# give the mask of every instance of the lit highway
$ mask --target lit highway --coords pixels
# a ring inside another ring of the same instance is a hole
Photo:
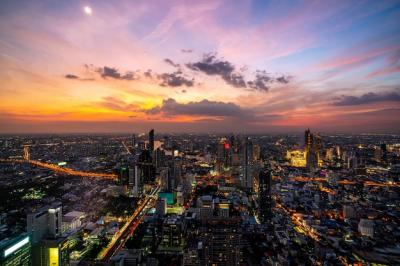
[[[49,169],[57,173],[68,175],[78,176],[85,177],[95,178],[112,179],[112,180],[117,179],[118,176],[115,174],[106,173],[88,172],[80,171],[64,167],[61,167],[57,165],[43,162],[35,160],[10,159],[9,159],[0,159],[0,162],[15,163],[28,163],[37,167]]]
[[[153,189],[151,193],[147,195],[142,204],[139,205],[131,216],[125,224],[113,237],[108,246],[101,251],[98,256],[97,259],[101,261],[107,261],[123,247],[130,236],[132,236],[140,223],[149,209],[154,206],[156,197],[160,187],[156,187],[158,188]]]
[[[123,140],[122,142],[123,146],[125,149],[127,153],[128,154],[132,154],[129,148]]]

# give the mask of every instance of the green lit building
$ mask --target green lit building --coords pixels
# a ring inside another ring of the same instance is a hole
[[[31,242],[30,238],[28,234],[21,234],[20,236],[10,239],[5,239],[0,242],[0,266],[28,266],[32,265],[31,258]]]

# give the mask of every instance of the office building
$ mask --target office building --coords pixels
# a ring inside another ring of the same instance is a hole
[[[27,229],[32,238],[32,243],[35,244],[39,242],[45,238],[52,238],[54,239],[61,236],[62,230],[62,207],[61,202],[55,202],[49,206],[43,207],[38,211],[31,213],[27,215]]]
[[[135,165],[133,168],[129,168],[129,174],[128,191],[129,196],[139,198],[137,197],[141,197],[143,193],[143,184],[141,168],[140,169],[138,165]]]
[[[200,229],[200,236],[198,244],[198,250],[200,265],[204,265],[209,266],[213,265],[224,266],[239,265],[242,261],[242,235],[237,225],[238,221],[233,219],[210,219]]]
[[[164,198],[158,198],[156,202],[156,213],[160,218],[165,216],[167,213],[167,200]]]
[[[165,247],[179,247],[183,244],[182,237],[182,222],[180,218],[176,216],[171,216],[164,220],[164,222],[162,228],[162,239],[161,244]]]
[[[304,148],[306,156],[306,168],[307,168],[309,172],[313,172],[317,170],[320,158],[321,142],[320,136],[316,134],[311,133],[311,132],[308,128],[305,132],[305,146]]]
[[[154,135],[154,129],[151,129],[148,134],[148,150],[152,153],[154,150],[154,140],[155,142]]]

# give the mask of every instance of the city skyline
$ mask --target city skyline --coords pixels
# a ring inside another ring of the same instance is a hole
[[[0,5],[0,76],[1,83],[0,133],[142,132],[151,127],[158,132],[209,132],[226,133],[299,132],[310,126],[314,131],[333,132],[400,132],[400,52],[399,1],[309,1],[305,2],[291,1],[235,1],[234,5],[228,1],[140,1],[133,3],[129,1],[70,1],[66,2],[40,1],[3,1]]]

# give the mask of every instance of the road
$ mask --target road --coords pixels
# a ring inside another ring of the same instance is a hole
[[[97,259],[101,261],[106,262],[123,247],[130,236],[134,234],[138,226],[143,219],[145,215],[150,208],[154,206],[155,200],[159,191],[159,187],[155,187],[149,195],[147,195],[142,204],[140,204],[125,224],[114,236],[106,248],[102,250],[99,254]]]
[[[99,178],[115,180],[119,177],[115,174],[106,173],[88,172],[80,171],[64,167],[61,167],[57,165],[43,162],[35,160],[12,159],[11,159],[0,159],[0,162],[17,163],[28,163],[37,167],[44,168],[52,170],[57,173],[62,173],[60,174],[79,176],[84,177]]]
[[[123,140],[122,142],[123,146],[125,149],[127,153],[128,154],[132,154],[129,148]]]

